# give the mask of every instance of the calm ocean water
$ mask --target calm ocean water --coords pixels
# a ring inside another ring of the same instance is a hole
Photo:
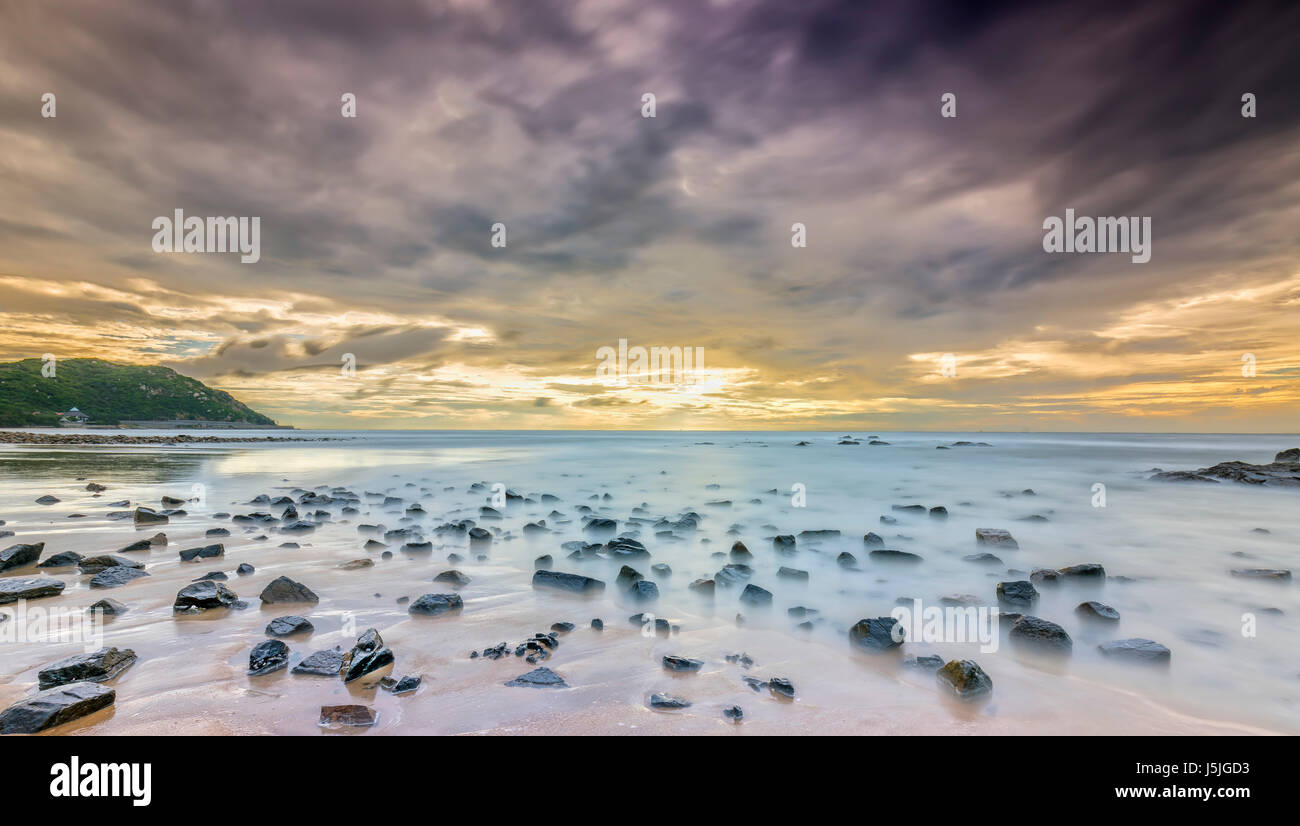
[[[109,595],[132,608],[108,626],[105,643],[135,648],[141,661],[117,680],[117,711],[82,725],[84,731],[315,731],[315,705],[350,694],[340,683],[291,676],[245,677],[248,653],[270,616],[297,611],[252,608],[212,621],[177,621],[169,609],[177,589],[209,570],[226,570],[232,587],[252,603],[267,580],[282,573],[305,583],[322,597],[307,615],[318,629],[311,639],[290,641],[295,657],[350,642],[348,629],[376,626],[398,654],[395,674],[422,673],[426,681],[417,696],[366,695],[381,710],[380,732],[715,730],[722,705],[742,704],[752,731],[1137,733],[1254,729],[1300,733],[1295,646],[1300,619],[1296,585],[1233,578],[1233,567],[1295,568],[1300,534],[1300,491],[1146,481],[1151,468],[1187,469],[1233,459],[1263,463],[1300,440],[1290,435],[856,433],[860,446],[838,446],[839,433],[683,432],[398,432],[300,431],[332,442],[84,447],[0,446],[0,517],[21,542],[45,541],[47,552],[109,553],[155,531],[105,517],[118,499],[157,507],[162,495],[203,498],[166,527],[170,546],[140,555],[151,576],[112,591],[90,591],[75,570],[56,572],[69,588],[43,603],[82,606]],[[994,700],[977,708],[947,702],[928,675],[849,652],[845,632],[857,619],[887,615],[901,596],[936,604],[945,595],[970,594],[994,606],[997,581],[1027,578],[1029,570],[1095,562],[1111,577],[1097,587],[1045,587],[1032,613],[1063,625],[1075,641],[1068,661],[1041,661],[1007,646],[988,654],[967,643],[907,643],[907,652],[976,659],[995,681]],[[658,582],[662,597],[651,607],[629,604],[613,585],[619,562],[566,560],[560,543],[583,538],[580,504],[625,523],[635,507],[652,517],[701,513],[700,529],[668,540],[642,524],[637,534],[654,556],[635,567]],[[271,509],[244,504],[261,492],[273,496],[322,487],[384,493],[422,504],[428,515],[411,518],[366,499],[357,517],[338,513],[303,539],[241,528],[212,515]],[[556,693],[509,690],[501,683],[528,669],[522,661],[470,661],[469,651],[524,638],[563,619],[577,624],[548,663],[575,688]],[[468,487],[479,480],[533,497],[553,493],[560,503],[510,503],[485,561],[474,560],[461,540],[433,535],[434,525],[475,516],[489,494]],[[775,594],[770,611],[749,610],[728,590],[704,602],[686,586],[717,571],[736,538],[753,551],[754,582]],[[11,703],[32,689],[39,667],[78,648],[31,640],[2,644],[0,702]],[[412,621],[396,598],[446,590],[431,577],[452,566],[471,576],[461,616],[429,622]],[[422,527],[435,550],[385,561],[363,550],[359,523]],[[612,586],[598,597],[581,598],[531,589],[533,559],[552,554],[556,569],[594,575]],[[1098,655],[1096,642],[1147,637],[1173,650],[1166,671],[1119,665]],[[754,677],[790,677],[799,692],[793,705],[751,692],[723,655],[742,651],[757,659]],[[225,558],[195,565],[178,562],[176,550],[205,543],[206,528],[228,526]],[[868,530],[924,561],[901,568],[870,563],[862,540]],[[1117,629],[1102,631],[1080,624],[1073,609],[1084,599],[1098,599],[1121,612]],[[682,631],[668,640],[644,636],[626,618],[643,609],[671,619]],[[801,544],[792,558],[772,551],[772,535],[838,529],[841,538]],[[673,716],[646,710],[645,696],[662,689],[682,695],[695,705]],[[708,666],[688,679],[669,677],[658,663],[664,653],[698,657]],[[973,533],[983,526],[1010,530],[1019,550],[978,548]],[[523,537],[521,528],[555,510],[566,516],[548,535]],[[891,510],[902,503],[947,507],[945,521]],[[816,608],[814,629],[797,630],[786,609]],[[782,564],[810,572],[807,584],[776,578]],[[991,549],[1003,564],[981,567],[962,557]],[[851,573],[834,562],[843,550],[864,561]],[[373,557],[374,568],[344,572],[339,563]],[[90,479],[109,488],[96,498],[83,489]],[[650,576],[651,563],[670,564],[671,576]],[[961,439],[992,445],[936,450]],[[241,561],[258,568],[250,578],[233,575]],[[605,633],[586,629],[592,616],[605,619]],[[52,507],[33,502],[45,493],[63,500]],[[453,566],[445,558],[454,551],[470,558]]]

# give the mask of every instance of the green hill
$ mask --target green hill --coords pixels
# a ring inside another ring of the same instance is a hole
[[[42,374],[42,360],[33,358],[10,363],[0,363],[0,426],[53,426],[58,424],[59,414],[75,407],[87,416],[90,424],[113,425],[125,420],[162,420],[227,421],[274,426],[275,421],[254,411],[227,393],[214,389],[165,367],[119,364],[96,359],[62,359],[56,362],[56,376],[46,378]]]

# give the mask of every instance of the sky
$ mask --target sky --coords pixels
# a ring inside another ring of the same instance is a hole
[[[165,365],[224,390],[285,425],[346,428],[972,430],[1297,432],[1300,359],[1300,3],[987,3],[700,0],[213,2],[206,0],[7,0],[0,8],[0,359],[84,357]],[[236,253],[155,252],[153,220],[182,208],[186,216],[257,216],[261,259],[244,264]],[[1076,215],[1151,219],[1151,261],[1120,253],[1051,253],[1044,250],[1045,219]],[[693,347],[703,366],[644,384],[601,370],[600,350],[627,347]],[[1244,94],[1254,95],[1255,117],[1243,117]],[[355,95],[355,117],[345,117],[343,95]]]

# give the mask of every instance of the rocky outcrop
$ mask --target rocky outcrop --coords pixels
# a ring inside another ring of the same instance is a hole
[[[0,734],[31,734],[47,730],[86,716],[109,706],[115,702],[115,690],[93,682],[79,682],[47,689],[14,704],[0,713]]]
[[[1162,471],[1154,473],[1149,479],[1159,481],[1184,481],[1214,483],[1224,481],[1270,487],[1300,487],[1300,448],[1291,448],[1277,453],[1272,463],[1265,465],[1256,465],[1239,461],[1229,461],[1193,471]]]

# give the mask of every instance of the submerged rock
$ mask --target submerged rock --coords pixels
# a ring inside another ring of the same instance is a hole
[[[661,710],[677,710],[684,709],[691,706],[690,702],[682,698],[669,695],[662,693],[654,693],[649,699],[649,705],[652,709]]]
[[[310,633],[314,631],[314,626],[310,621],[303,617],[294,614],[275,618],[266,626],[265,633],[273,637],[283,637],[303,633]]]
[[[319,719],[319,726],[326,728],[362,727],[370,727],[376,724],[377,720],[376,712],[369,707],[361,705],[351,704],[350,705],[322,706]]]
[[[975,532],[977,544],[1012,549],[1018,549],[1018,543],[1007,530],[1003,529],[977,528]]]
[[[1231,574],[1236,577],[1255,579],[1264,579],[1280,581],[1289,581],[1292,577],[1292,571],[1283,569],[1274,569],[1255,568],[1251,569],[1232,569]]]
[[[1068,653],[1072,648],[1072,639],[1061,626],[1038,617],[1026,615],[1016,620],[1009,633],[1009,638],[1019,643],[1025,643],[1044,650],[1049,650],[1056,653]]]
[[[424,594],[409,604],[408,613],[415,615],[434,616],[460,612],[463,608],[462,598],[456,594]]]
[[[751,605],[760,606],[767,606],[771,605],[773,596],[770,591],[762,588],[751,583],[746,585],[740,596],[740,602]]]
[[[313,653],[292,669],[292,673],[319,676],[338,677],[343,666],[345,655],[343,651],[337,646],[331,649],[324,650]]]
[[[604,582],[586,576],[547,570],[536,570],[532,579],[533,587],[552,588],[577,593],[585,593],[603,591],[605,587]]]
[[[510,687],[559,688],[567,688],[567,684],[562,677],[546,667],[538,667],[503,684]]]
[[[1171,651],[1166,647],[1149,639],[1139,638],[1131,638],[1105,642],[1098,645],[1099,651],[1105,656],[1119,660],[1138,663],[1160,665],[1169,663],[1171,659]]]
[[[1019,581],[1001,582],[997,583],[997,592],[998,600],[1006,604],[1020,606],[1031,606],[1036,603],[1040,594],[1030,581],[1021,580]]]
[[[901,645],[905,635],[905,629],[894,617],[879,617],[860,620],[848,630],[851,643],[860,648],[874,652],[886,651]],[[899,637],[895,640],[895,631]]]
[[[1108,622],[1117,622],[1121,619],[1119,612],[1111,606],[1095,601],[1086,601],[1079,604],[1075,610],[1075,614],[1086,620]]]
[[[698,672],[702,667],[704,663],[700,660],[671,655],[667,655],[662,658],[663,665],[666,670],[678,672]]]

